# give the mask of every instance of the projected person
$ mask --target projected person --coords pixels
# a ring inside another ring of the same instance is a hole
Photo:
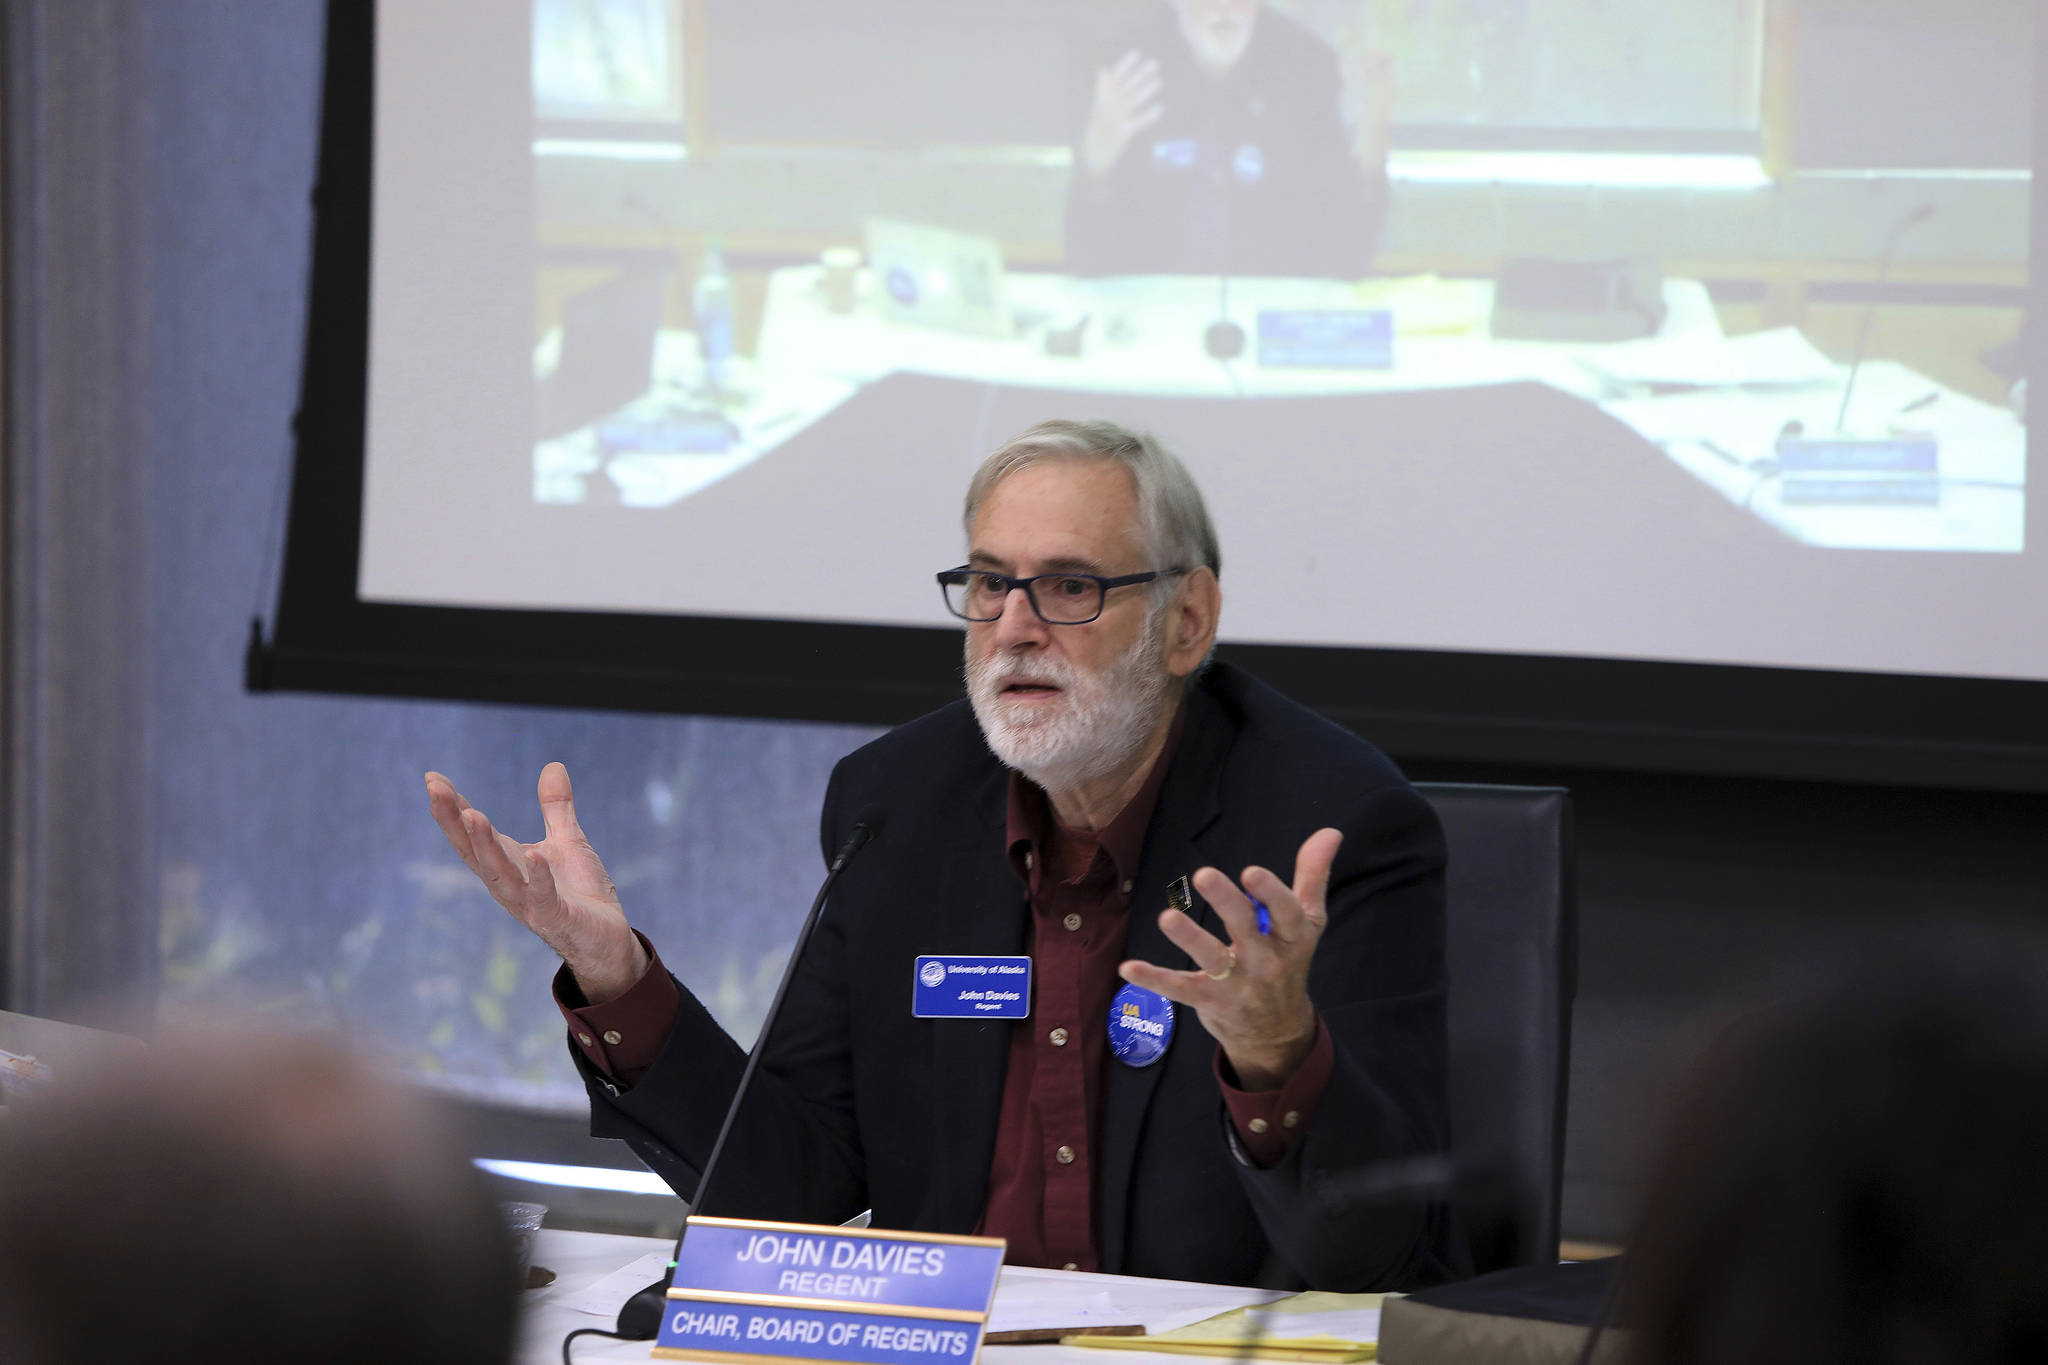
[[[1300,24],[1254,0],[1163,0],[1145,27],[1095,74],[1091,103],[1076,151],[1066,217],[1067,266],[1078,273],[1206,273],[1357,277],[1368,271],[1388,210],[1386,163],[1392,92],[1392,62],[1347,32],[1343,57]],[[1341,72],[1360,93],[1362,107],[1354,127],[1341,111]]]
[[[857,821],[880,829],[833,891],[707,1199],[707,1212],[830,1224],[872,1207],[875,1225],[1003,1236],[1014,1262],[1221,1282],[1290,1281],[1338,1290],[1417,1284],[1448,1271],[1447,1213],[1423,1191],[1347,1205],[1346,1177],[1441,1151],[1445,1141],[1443,839],[1432,810],[1379,751],[1236,670],[1208,662],[1220,612],[1219,548],[1199,491],[1181,463],[1151,440],[1108,423],[1048,422],[1024,433],[984,461],[967,495],[968,564],[940,575],[949,607],[965,620],[967,699],[899,728],[840,762],[826,797],[821,830],[830,857]],[[438,773],[426,776],[433,818],[493,896],[565,958],[557,986],[599,1134],[625,1138],[684,1195],[712,1146],[744,1055],[634,931],[575,816],[568,774],[556,763],[538,784],[547,837],[527,846],[503,836]],[[1034,964],[1021,1018],[913,1017],[921,956],[961,962],[1021,953]]]

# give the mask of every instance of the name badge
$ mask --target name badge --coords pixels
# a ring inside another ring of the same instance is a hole
[[[1394,366],[1395,318],[1390,309],[1261,309],[1258,315],[1258,361],[1261,366],[1363,369],[1388,369]]]
[[[970,1365],[976,1357],[1004,1251],[1003,1240],[691,1217],[674,1274],[654,1355],[665,1358],[847,1362],[851,1365]]]
[[[1025,1019],[1030,1015],[1031,958],[1027,956],[956,956],[928,955],[915,958],[912,1013],[919,1018]]]
[[[1115,995],[1110,1005],[1107,1034],[1111,1050],[1119,1060],[1133,1067],[1149,1066],[1163,1056],[1172,1038],[1174,1027],[1174,1007],[1171,1001],[1154,992],[1127,982]]]

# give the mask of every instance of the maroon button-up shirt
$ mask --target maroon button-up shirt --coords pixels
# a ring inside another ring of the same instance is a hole
[[[1161,753],[1138,794],[1099,832],[1060,826],[1042,789],[1013,772],[1009,786],[1006,839],[1012,866],[1022,882],[1032,910],[1026,944],[1033,958],[1032,1016],[1013,1025],[986,1205],[978,1232],[1007,1239],[1010,1263],[1094,1270],[1100,1265],[1099,1198],[1096,1175],[1105,1073],[1108,1005],[1117,990],[1138,861],[1163,782],[1178,746],[1184,713],[1177,715]],[[572,1042],[593,1067],[623,1087],[637,1082],[652,1064],[675,1020],[681,997],[650,943],[643,937],[651,965],[634,987],[605,1005],[586,1005],[565,966],[553,987]],[[1245,1156],[1257,1165],[1272,1165],[1309,1123],[1332,1070],[1334,1049],[1321,1024],[1310,1054],[1278,1091],[1250,1092],[1239,1090],[1219,1047],[1213,1061],[1220,1093]]]

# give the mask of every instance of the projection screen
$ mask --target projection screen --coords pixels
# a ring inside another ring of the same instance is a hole
[[[815,640],[822,676],[799,679],[812,645],[777,646],[773,685],[830,692],[834,669],[951,631],[933,575],[964,558],[960,498],[978,460],[1045,418],[1108,418],[1151,432],[1193,468],[1222,534],[1225,645],[1406,684],[1388,715],[1514,713],[1496,694],[1532,677],[1601,725],[1618,709],[1579,682],[1630,678],[1790,702],[1751,730],[1796,733],[1848,698],[1864,738],[1889,729],[1906,681],[1950,679],[1996,705],[1946,708],[1981,746],[2044,740],[1999,729],[2048,678],[2041,497],[2026,476],[2035,33],[2012,5],[1799,6],[1800,32],[1764,0],[1424,6],[1385,0],[1052,0],[1036,7],[893,0],[853,8],[818,0],[444,0],[376,7],[364,223],[339,230],[323,169],[323,228],[367,280],[358,525],[310,530],[308,445],[342,440],[347,397],[306,407],[285,603],[309,539],[354,551],[341,601],[278,656],[330,662],[389,616],[416,647],[472,630],[497,678],[473,694],[519,699],[521,660],[555,673],[544,699],[623,704],[598,683],[656,650],[581,659],[610,619],[689,651],[662,623],[733,624],[723,639]],[[762,703],[766,713],[881,716],[894,706]],[[366,690],[407,690],[419,672],[387,650]],[[713,709],[738,710],[759,666],[733,668]],[[331,319],[316,279],[307,394]],[[1687,704],[1632,716],[1644,731],[1692,723]],[[1898,61],[1911,57],[1917,99],[1900,98]]]

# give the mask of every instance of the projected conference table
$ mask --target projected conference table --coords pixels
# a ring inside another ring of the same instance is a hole
[[[1666,321],[1654,339],[1604,344],[1502,340],[1490,336],[1491,282],[1424,277],[1347,283],[1320,280],[1244,279],[1142,277],[1090,280],[1047,274],[1012,274],[1005,287],[1019,326],[1011,337],[974,336],[884,318],[867,284],[850,312],[829,308],[819,267],[795,267],[771,275],[756,353],[744,382],[751,398],[732,412],[741,436],[728,450],[693,453],[637,452],[600,460],[573,437],[556,452],[552,484],[537,466],[537,495],[541,501],[581,501],[581,478],[600,470],[628,506],[659,507],[685,499],[774,452],[885,378],[908,375],[1016,390],[1147,400],[1245,400],[1275,408],[1287,400],[1474,391],[1474,400],[1445,413],[1476,441],[1550,447],[1560,433],[1538,409],[1488,391],[1536,385],[1611,418],[1646,460],[1663,460],[1742,517],[1804,544],[1825,547],[2013,552],[2023,547],[2025,430],[2009,411],[1951,390],[1892,361],[1867,363],[1858,383],[1854,425],[1881,431],[1902,414],[1939,441],[1939,495],[1913,503],[1789,497],[1776,460],[1777,434],[1791,421],[1814,433],[1832,429],[1846,373],[1789,330],[1746,337],[1725,337],[1705,287],[1694,280],[1665,283]],[[1260,363],[1260,316],[1278,310],[1385,310],[1392,315],[1391,364],[1361,367]],[[664,335],[656,369],[672,387],[689,387],[698,371],[693,337]],[[1206,354],[1204,336],[1220,316],[1237,323],[1248,339],[1244,355],[1225,361]],[[1047,339],[1060,331],[1077,338],[1066,354]],[[976,439],[999,440],[1008,430],[987,430]]]
[[[619,1302],[658,1275],[674,1243],[649,1238],[543,1230],[534,1252],[534,1263],[557,1272],[555,1283],[525,1295],[516,1359],[520,1365],[559,1365],[563,1336],[576,1328],[611,1328]],[[1037,1305],[1089,1308],[1156,1331],[1183,1325],[1238,1307],[1269,1302],[1285,1296],[1279,1291],[1006,1266],[996,1295],[997,1318],[1036,1321]],[[990,1365],[1109,1365],[1118,1360],[1165,1360],[1155,1353],[1136,1356],[1052,1345],[984,1347],[980,1359]],[[571,1347],[575,1363],[649,1360],[651,1343],[579,1338]],[[633,1274],[618,1273],[634,1265]]]

